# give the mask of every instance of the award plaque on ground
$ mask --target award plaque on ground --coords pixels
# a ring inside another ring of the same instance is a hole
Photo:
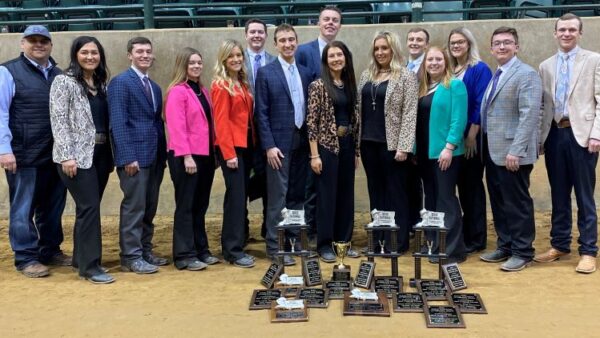
[[[374,288],[373,286],[375,292],[384,292],[388,298],[392,298],[394,293],[399,293],[403,291],[403,277],[385,276],[375,276],[374,279]]]
[[[328,293],[327,289],[313,288],[305,288],[300,290],[297,297],[305,301],[306,307],[313,308],[328,308]]]
[[[456,306],[460,309],[461,313],[478,314],[487,314],[487,311],[485,307],[479,294],[477,293],[453,293],[451,297],[452,304]]]
[[[313,286],[322,284],[322,277],[320,265],[318,258],[306,258],[302,257],[302,271],[306,287],[307,286]]]
[[[424,299],[429,301],[438,300],[448,300],[448,290],[444,280],[419,280],[417,283],[417,288],[419,292],[423,295]]]
[[[251,310],[266,309],[270,309],[273,301],[281,297],[282,295],[282,291],[278,289],[255,289],[252,295],[249,308]]]
[[[425,302],[425,312],[426,326],[429,328],[466,328],[460,311],[457,306],[447,305],[429,305]]]
[[[308,310],[305,304],[304,300],[288,300],[282,297],[272,302],[271,307],[271,322],[274,323],[297,322],[301,322],[308,321]]]
[[[261,280],[261,284],[262,284],[267,288],[272,288],[275,282],[283,272],[283,266],[276,263],[272,263],[266,272]]]
[[[443,272],[445,277],[452,292],[459,290],[466,289],[467,287],[466,283],[460,271],[459,267],[457,263],[452,263],[450,264],[446,264],[442,266]]]
[[[352,281],[350,280],[348,281],[329,281],[323,283],[323,288],[327,290],[328,299],[333,300],[344,299],[344,293],[351,290],[352,285]]]
[[[355,277],[354,284],[355,286],[367,289],[370,289],[372,280],[374,275],[375,267],[375,263],[373,262],[363,260],[360,263],[356,278]]]
[[[393,299],[393,312],[415,312],[422,313],[424,305],[423,297],[420,293],[395,293]]]
[[[334,265],[333,272],[332,281],[349,281],[351,278],[351,266],[343,264],[343,260],[347,253],[350,248],[351,243],[347,242],[332,242],[332,247],[338,258],[338,264]]]
[[[369,291],[361,291],[357,289],[354,289],[350,292],[345,292],[344,297],[343,314],[346,315],[375,316],[383,316],[388,317],[390,316],[389,305],[389,301],[383,292],[378,293]]]

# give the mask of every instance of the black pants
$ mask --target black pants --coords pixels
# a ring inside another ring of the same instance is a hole
[[[252,150],[236,147],[235,149],[238,162],[238,169],[232,169],[227,166],[226,161],[221,152],[217,147],[217,152],[223,174],[226,189],[223,204],[223,220],[221,242],[224,259],[231,262],[244,257],[245,235],[246,207],[248,183],[252,160]]]
[[[92,168],[86,169],[77,168],[77,176],[70,178],[62,172],[62,164],[57,164],[58,174],[71,195],[76,205],[76,216],[73,234],[74,241],[73,258],[73,267],[78,268],[80,276],[88,277],[102,273],[101,266],[102,247],[100,213],[100,204],[110,173],[113,169],[112,155],[109,144],[95,146]]]
[[[521,165],[516,172],[508,171],[505,166],[496,165],[491,159],[487,145],[487,137],[484,136],[484,155],[486,159],[486,179],[495,228],[497,235],[497,249],[514,256],[529,260],[534,256],[533,242],[535,238],[534,205],[529,193],[530,175],[534,165]]]
[[[322,171],[320,175],[315,174],[317,191],[316,215],[318,220],[317,225],[317,251],[331,250],[331,241],[338,241],[351,242],[354,223],[354,189],[355,167],[355,154],[354,141],[351,136],[339,137],[340,150],[337,156],[319,145],[319,152],[322,163]]]
[[[409,210],[409,219],[410,231],[413,232],[412,227],[421,220],[420,212],[423,208],[423,191],[422,182],[419,173],[418,164],[413,162],[415,155],[409,154],[407,161],[407,191]]]
[[[458,189],[460,202],[463,213],[462,222],[463,220],[463,235],[466,248],[476,250],[482,250],[486,249],[487,239],[486,199],[484,184],[483,183],[484,165],[479,154],[482,149],[478,149],[478,154],[469,159],[463,159],[462,161],[458,179]]]
[[[388,151],[385,143],[369,141],[362,141],[361,146],[361,155],[366,175],[371,210],[376,209],[384,211],[395,211],[395,221],[400,230],[397,233],[398,252],[404,252],[408,250],[409,246],[409,232],[410,228],[409,219],[409,207],[407,190],[408,163],[406,160],[401,162],[394,160],[395,151]],[[385,237],[379,230],[373,233],[377,240],[385,240],[385,247],[387,251],[390,251],[391,238],[387,232]]]
[[[461,163],[463,156],[453,156],[450,166],[445,171],[441,171],[437,160],[425,159],[420,157],[418,162],[424,189],[425,199],[425,208],[430,211],[444,212],[444,225],[448,228],[446,236],[446,253],[450,258],[459,259],[463,259],[465,255],[465,246],[462,231],[462,224],[460,204],[456,195],[456,189]],[[434,251],[438,252],[439,246],[439,238],[433,238],[428,233],[428,238],[434,240]]]
[[[183,156],[175,157],[173,151],[169,151],[168,156],[169,169],[175,192],[175,205],[173,236],[173,258],[175,262],[189,258],[199,258],[210,253],[205,226],[205,217],[209,204],[211,190],[215,172],[215,159],[213,154],[206,156],[196,155],[192,156],[198,171],[194,174],[186,174]]]

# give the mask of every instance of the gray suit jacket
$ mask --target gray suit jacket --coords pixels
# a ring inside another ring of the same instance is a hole
[[[251,92],[254,96],[254,82],[255,82],[252,65],[253,61],[254,60],[250,60],[250,58],[247,52],[247,50],[244,50],[244,55],[245,65],[248,72],[248,81],[250,85]],[[277,59],[277,57],[272,55],[265,51],[265,57],[266,61],[265,64],[266,65],[272,62]]]
[[[580,49],[577,53],[571,73],[567,101],[567,108],[574,136],[580,146],[587,147],[590,138],[600,139],[600,54],[583,49]],[[539,68],[543,83],[543,113],[540,142],[544,142],[549,132],[554,115],[554,99],[556,91],[556,70],[557,54],[555,54],[541,63]]]
[[[541,79],[535,69],[517,59],[510,69],[502,76],[494,94],[490,99],[490,104],[487,111],[481,113],[486,113],[488,145],[490,155],[494,163],[499,166],[504,166],[507,154],[520,157],[519,165],[533,164],[538,158],[539,131],[540,121],[540,108],[542,93]],[[487,102],[487,94],[492,84],[491,80],[481,105],[486,108]]]

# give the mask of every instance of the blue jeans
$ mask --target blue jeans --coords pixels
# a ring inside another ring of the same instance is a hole
[[[26,168],[18,168],[16,174],[6,173],[9,188],[10,208],[9,237],[12,248],[15,254],[15,265],[19,271],[36,262],[45,263],[55,255],[61,253],[60,246],[63,240],[61,217],[65,206],[66,190],[59,177],[54,166],[49,165],[44,167]]]

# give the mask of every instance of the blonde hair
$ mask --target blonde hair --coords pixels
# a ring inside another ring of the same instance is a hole
[[[203,60],[202,56],[199,51],[193,48],[189,47],[185,47],[177,53],[174,67],[172,72],[171,81],[167,88],[167,93],[175,86],[188,80],[188,67],[189,61],[192,55],[198,55]],[[201,85],[201,81],[199,84]]]
[[[430,79],[429,75],[425,68],[426,66],[428,54],[433,51],[438,51],[442,53],[444,60],[445,67],[445,71],[440,82],[444,87],[449,88],[450,82],[452,78],[452,74],[450,68],[449,58],[447,50],[441,47],[437,46],[432,46],[427,49],[424,55],[424,58],[419,70],[420,77],[419,82],[419,97],[427,96]]]
[[[369,62],[368,69],[369,81],[374,82],[380,69],[380,66],[375,59],[374,54],[374,50],[375,42],[380,39],[385,39],[389,46],[392,52],[392,58],[390,64],[391,73],[390,78],[399,78],[403,71],[407,71],[404,66],[404,59],[402,55],[399,39],[396,34],[388,31],[381,31],[376,33],[372,41],[370,52],[371,58]]]
[[[468,48],[467,65],[473,66],[480,62],[481,58],[479,52],[477,43],[471,31],[464,27],[459,27],[461,28],[456,28],[451,31],[448,38],[447,48],[450,48],[450,39],[452,35],[456,34],[460,34],[466,39],[468,44]],[[453,70],[458,62],[456,58],[450,53],[449,55],[450,65]]]
[[[219,48],[216,61],[212,83],[224,88],[232,96],[236,95],[234,88],[234,79],[230,77],[225,64],[233,51],[237,46],[244,57],[243,46],[237,41],[232,39],[228,39],[223,42]],[[248,87],[247,74],[245,63],[243,59],[241,71],[238,74],[237,80],[246,87]]]

